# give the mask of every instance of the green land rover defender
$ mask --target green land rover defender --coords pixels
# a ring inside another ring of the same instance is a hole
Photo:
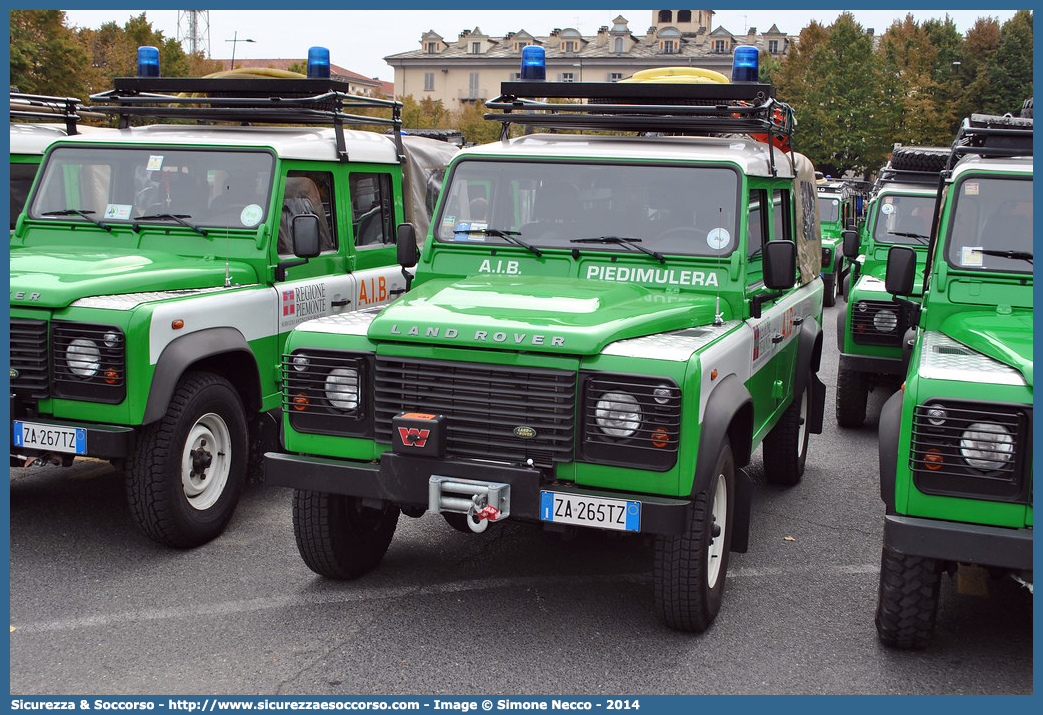
[[[657,613],[669,627],[696,632],[708,627],[719,610],[730,552],[747,548],[752,483],[742,468],[763,443],[765,477],[772,483],[795,485],[804,473],[809,434],[820,432],[825,393],[817,375],[822,344],[820,238],[813,167],[805,157],[772,146],[789,144],[793,115],[766,84],[506,83],[485,119],[503,122],[503,140],[462,150],[452,161],[410,291],[386,308],[309,321],[292,332],[283,358],[284,454],[267,454],[268,482],[293,487],[293,524],[300,555],[314,572],[333,579],[355,579],[376,566],[386,553],[400,517],[439,513],[456,529],[480,532],[507,518],[557,531],[589,527],[654,537],[654,590]],[[610,131],[618,135],[531,133],[509,140],[509,127]],[[402,264],[417,262],[408,225],[398,238]]]
[[[846,272],[846,264],[842,251],[842,233],[846,230],[853,230],[856,225],[856,192],[844,181],[835,181],[827,179],[818,184],[818,202],[821,230],[822,254],[821,271],[824,287],[824,307],[834,306]]]
[[[920,294],[922,302],[910,305],[918,323],[905,385],[884,405],[879,432],[880,488],[886,509],[876,626],[882,643],[901,648],[922,648],[930,641],[935,625],[941,574],[974,566],[998,576],[1011,576],[1032,589],[1033,325],[1033,180],[1031,119],[975,115],[965,121],[955,141],[939,198],[938,229],[928,251],[926,275],[921,281],[922,264],[912,247],[891,248],[885,286],[898,304]]]
[[[840,427],[860,427],[865,419],[869,393],[878,387],[895,387],[905,372],[903,349],[911,323],[910,309],[893,303],[884,289],[883,281],[888,252],[895,245],[911,246],[923,267],[926,256],[940,172],[948,156],[948,150],[932,147],[896,147],[889,164],[880,170],[861,237],[850,231],[845,231],[843,251],[851,263],[846,307],[837,311],[837,342],[840,353],[836,391],[836,419]]]
[[[278,445],[282,343],[296,324],[319,315],[338,314],[385,303],[406,289],[407,278],[396,261],[395,227],[405,219],[426,222],[441,173],[455,149],[440,141],[345,129],[347,123],[400,127],[399,103],[348,95],[346,82],[320,78],[290,79],[252,78],[199,79],[141,77],[116,80],[116,90],[95,97],[93,110],[120,117],[120,128],[62,138],[51,145],[10,241],[11,465],[68,464],[78,455],[111,460],[125,471],[127,495],[135,522],[156,542],[185,549],[217,537],[230,519],[248,473],[258,476],[264,450]],[[142,117],[176,118],[183,123],[130,126]],[[388,119],[347,114],[364,108],[390,110]],[[404,165],[412,179],[405,187],[419,191],[419,201],[404,192]]]

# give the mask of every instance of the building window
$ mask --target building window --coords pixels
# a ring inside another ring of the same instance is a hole
[[[478,97],[479,93],[479,72],[471,72],[469,75],[469,98],[473,99]]]
[[[691,10],[679,10],[677,16],[677,23],[687,23],[691,22]]]
[[[516,42],[514,46],[515,51],[520,51],[525,47],[529,45],[530,43],[523,41],[519,42]]]
[[[613,72],[608,74],[608,81],[613,82],[618,82],[623,78],[623,74],[618,72]]]
[[[436,54],[438,50],[437,49],[437,42],[428,42],[426,45],[426,52],[429,54]]]
[[[424,91],[434,91],[434,72],[425,72],[424,75]]]
[[[575,73],[571,72],[564,72],[566,73],[561,73],[560,78],[560,82],[574,82],[576,81],[575,77]]]
[[[624,49],[624,45],[623,38],[614,38],[614,52],[618,54],[623,53]]]
[[[576,52],[576,41],[565,41],[562,43],[563,51],[567,53],[571,53]]]
[[[471,54],[481,54],[481,42],[471,42]]]
[[[663,53],[671,54],[678,52],[677,43],[673,40],[664,40],[661,44],[661,49]]]
[[[726,51],[725,48],[726,40],[714,40],[714,46],[713,51],[717,53],[722,53]]]
[[[768,52],[771,54],[778,54],[779,50],[779,40],[768,40]]]
[[[666,10],[660,10],[658,13],[658,23],[668,23],[672,22],[672,11]]]

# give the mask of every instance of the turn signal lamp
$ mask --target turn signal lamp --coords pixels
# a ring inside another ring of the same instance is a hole
[[[302,394],[297,394],[293,399],[294,408],[299,411],[305,410],[309,405],[309,401],[306,395]]]
[[[944,464],[944,458],[938,449],[930,449],[924,456],[923,461],[926,468],[933,471],[940,469]]]
[[[522,49],[521,80],[527,80],[531,81],[535,80],[542,81],[546,79],[546,61],[544,48],[536,45],[528,45]]]
[[[740,45],[735,48],[733,55],[732,73],[731,78],[732,82],[757,82],[759,78],[759,51],[757,47],[748,45]]]
[[[308,54],[307,73],[308,78],[330,78],[330,65],[329,52],[328,48],[316,46],[309,48]]]
[[[138,48],[137,71],[137,77],[160,77],[159,49],[154,46],[141,46]]]
[[[651,437],[654,447],[663,448],[667,446],[669,441],[669,435],[664,431],[660,430],[652,431]]]
[[[107,384],[114,385],[118,383],[120,376],[118,371],[112,370],[107,370],[105,373],[105,379]]]

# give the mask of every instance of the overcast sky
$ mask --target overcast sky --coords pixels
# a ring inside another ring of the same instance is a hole
[[[382,59],[388,55],[418,49],[422,33],[433,30],[452,42],[462,30],[478,28],[492,37],[523,29],[534,35],[544,35],[554,28],[572,27],[589,36],[621,14],[635,33],[643,34],[652,22],[652,10],[428,10],[240,10],[209,10],[211,57],[228,59],[231,55],[234,37],[236,59],[305,58],[310,45],[328,46],[332,63],[369,77],[393,81],[393,71]],[[774,23],[785,33],[796,34],[813,19],[828,25],[836,19],[841,10],[806,10],[753,9],[747,10],[717,10],[714,23],[736,34],[743,34],[750,25],[763,32]],[[1013,16],[1014,10],[853,10],[857,22],[880,33],[910,11],[918,21],[950,15],[960,32],[966,32],[979,17],[993,17],[1002,22]],[[140,14],[143,10],[67,10],[68,24],[93,29],[110,20],[123,25],[129,17]],[[178,37],[178,10],[146,10],[146,14],[153,27],[169,37]],[[319,3],[310,1],[307,6],[318,7]]]

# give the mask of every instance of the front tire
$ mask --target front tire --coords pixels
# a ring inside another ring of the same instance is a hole
[[[308,567],[320,576],[340,580],[349,580],[358,578],[376,567],[384,557],[396,529],[400,511],[395,505],[385,504],[381,509],[363,506],[361,498],[295,489],[293,499],[293,527],[299,553]]]
[[[690,508],[685,531],[677,536],[658,536],[655,541],[653,576],[655,609],[660,620],[669,628],[689,632],[702,632],[708,628],[718,614],[721,604],[730,550],[734,505],[735,462],[729,442],[725,439],[717,458],[712,478],[706,488],[695,496]]]
[[[236,507],[245,479],[247,452],[247,425],[241,400],[232,385],[222,377],[209,373],[187,373],[175,390],[165,416],[142,430],[141,438],[127,470],[126,489],[132,516],[144,533],[158,543],[175,548],[193,548],[214,539],[224,530]]]
[[[856,428],[862,426],[865,420],[869,388],[868,376],[864,373],[852,370],[841,366],[838,371],[836,397],[836,416],[839,427]]]
[[[808,418],[811,399],[811,380],[810,376],[800,397],[794,399],[784,412],[782,417],[763,441],[763,457],[766,481],[773,484],[791,486],[800,482],[805,469],[809,441]]]
[[[939,598],[941,563],[936,559],[902,554],[885,547],[882,554],[878,601],[875,622],[880,641],[891,648],[915,650],[926,648],[933,635]]]

